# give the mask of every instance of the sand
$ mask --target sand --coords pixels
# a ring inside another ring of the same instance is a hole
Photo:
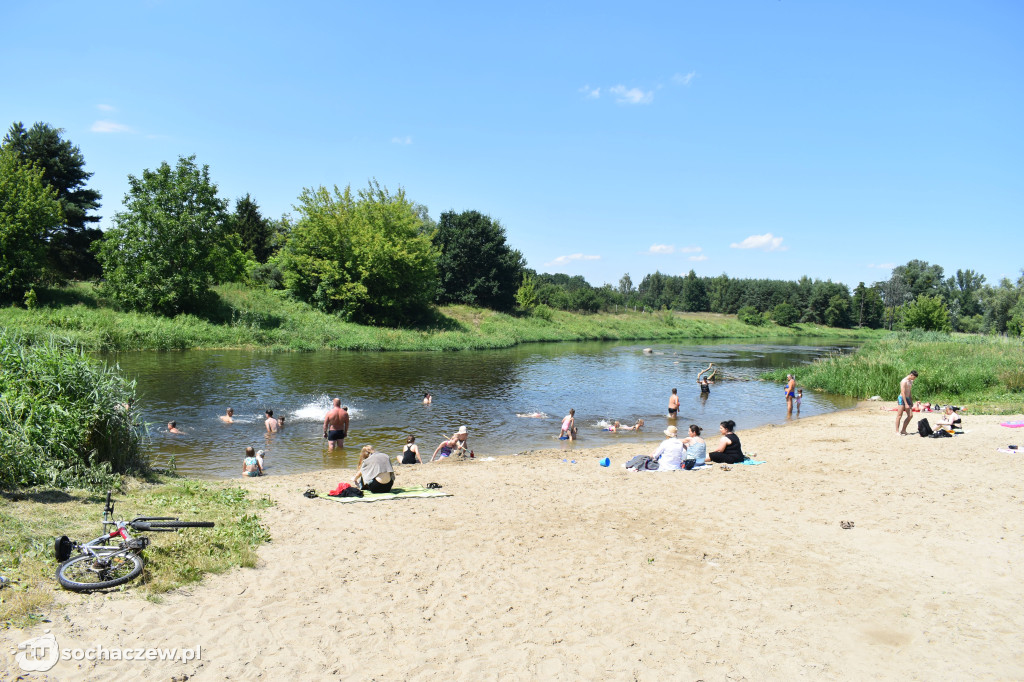
[[[261,549],[259,566],[212,577],[153,604],[131,593],[80,595],[61,592],[50,623],[1,634],[9,646],[50,630],[61,647],[201,647],[201,661],[64,662],[26,679],[262,679],[449,680],[546,679],[733,680],[790,679],[1024,679],[1024,543],[1024,456],[998,454],[995,448],[1024,442],[1024,430],[998,426],[1008,417],[965,416],[966,435],[940,440],[895,436],[892,413],[866,402],[855,409],[739,433],[746,451],[767,464],[690,472],[632,473],[620,467],[624,460],[653,448],[625,444],[574,452],[575,465],[560,451],[400,468],[398,485],[441,483],[453,497],[347,505],[301,496],[307,487],[328,491],[343,477],[336,471],[238,481],[278,503],[262,514],[275,540]],[[20,673],[10,655],[4,662],[8,679]],[[597,465],[607,455],[611,468]]]

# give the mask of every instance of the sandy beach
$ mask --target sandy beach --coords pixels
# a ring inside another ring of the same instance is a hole
[[[60,592],[49,623],[2,635],[8,648],[50,630],[61,647],[200,648],[201,661],[62,661],[46,673],[22,673],[10,653],[3,661],[5,679],[60,680],[231,680],[246,679],[461,680],[608,679],[612,680],[911,679],[1024,679],[1024,542],[1024,456],[996,453],[1011,442],[1024,446],[1024,431],[998,425],[1022,417],[964,416],[966,433],[947,440],[896,435],[888,404],[866,402],[854,409],[754,430],[737,429],[747,453],[766,464],[673,473],[627,473],[621,463],[654,447],[620,444],[567,454],[558,450],[472,461],[398,468],[398,486],[439,482],[452,497],[346,504],[301,496],[309,486],[326,493],[344,477],[338,470],[237,481],[277,503],[261,513],[274,539],[260,550],[259,566],[212,577],[153,603],[131,592],[85,595]],[[718,425],[704,424],[710,442]]]

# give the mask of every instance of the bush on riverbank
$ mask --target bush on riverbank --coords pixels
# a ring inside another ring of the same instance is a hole
[[[766,374],[764,378],[783,381],[787,373],[797,373],[799,386],[863,399],[877,394],[885,400],[896,400],[901,379],[914,369],[920,373],[913,389],[914,398],[923,402],[966,405],[974,412],[1018,413],[1024,410],[1024,341],[999,337],[910,331],[868,341],[854,354],[821,359],[808,366],[775,370]]]
[[[246,490],[227,483],[211,483],[171,477],[158,476],[146,483],[132,478],[124,481],[124,492],[115,495],[117,516],[129,518],[137,516],[176,516],[184,520],[216,522],[214,529],[189,529],[175,533],[152,534],[153,543],[145,551],[146,568],[141,577],[118,589],[159,601],[161,593],[179,586],[196,582],[208,573],[220,573],[235,567],[252,567],[256,563],[258,547],[271,539],[257,512],[273,504],[268,498],[253,499]],[[55,593],[57,565],[53,555],[53,538],[62,535],[84,542],[100,535],[104,493],[76,490],[29,489],[15,493],[3,493],[4,502],[0,509],[0,574],[12,581],[0,600],[0,627],[21,627],[41,620]]]
[[[34,485],[102,487],[116,483],[118,474],[145,467],[140,448],[141,433],[135,414],[128,408],[134,399],[134,384],[111,370],[87,358],[83,352],[67,342],[50,337],[30,343],[16,335],[0,329],[0,489]]]
[[[769,323],[758,328],[739,323],[735,316],[706,313],[680,313],[656,314],[632,312],[583,315],[548,309],[541,315],[512,315],[466,306],[440,307],[432,319],[416,328],[371,327],[353,324],[316,310],[277,291],[232,284],[216,287],[217,301],[200,316],[190,314],[169,318],[148,314],[118,312],[107,306],[90,284],[79,284],[62,290],[41,290],[38,308],[30,310],[14,307],[0,309],[0,326],[16,329],[29,338],[41,338],[53,333],[65,336],[88,350],[156,350],[244,348],[303,351],[308,350],[434,351],[505,348],[528,342],[603,340],[665,340],[677,338],[771,338],[801,336],[870,337],[883,333],[878,331],[835,329],[812,324],[783,327]]]

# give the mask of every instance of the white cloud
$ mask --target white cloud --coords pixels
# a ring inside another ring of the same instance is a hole
[[[700,255],[689,256],[688,260],[693,261],[704,261],[708,259],[708,256],[704,254],[698,254]]]
[[[617,85],[608,90],[616,96],[616,102],[627,104],[650,104],[653,100],[653,91],[646,92],[639,88],[627,88],[622,85]]]
[[[702,248],[698,246],[692,246],[688,247],[681,247],[679,250],[680,253],[698,253],[702,251]]]
[[[131,128],[129,126],[111,121],[103,120],[98,120],[92,125],[91,130],[92,132],[101,133],[134,133],[135,131]]]
[[[789,248],[782,246],[783,237],[774,237],[770,232],[763,235],[753,235],[738,243],[732,243],[730,248],[745,249],[756,249],[768,252],[786,250]]]
[[[649,253],[654,254],[671,254],[675,252],[675,247],[671,245],[654,244],[649,248]]]
[[[598,260],[602,257],[598,255],[587,255],[580,253],[564,256],[559,256],[552,261],[545,264],[546,266],[565,265],[573,261],[582,260]]]
[[[113,112],[117,110],[111,105],[105,104],[99,104],[95,107],[99,110],[107,112]]]
[[[579,92],[583,93],[589,98],[599,98],[601,89],[600,87],[595,88],[591,88],[588,84],[579,89]]]
[[[406,136],[404,137],[398,136],[391,138],[391,142],[395,144],[410,145],[412,144],[412,140],[411,136]]]
[[[672,76],[672,82],[678,85],[688,86],[696,75],[696,71],[692,71],[684,75],[678,73]]]

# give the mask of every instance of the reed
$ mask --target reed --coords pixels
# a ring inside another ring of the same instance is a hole
[[[913,369],[920,373],[913,390],[915,400],[932,403],[969,405],[976,411],[1003,413],[1019,413],[1024,411],[1024,340],[961,334],[950,335],[934,332],[907,332],[868,341],[854,354],[823,358],[807,366],[775,370],[765,375],[767,379],[783,381],[787,373],[796,373],[799,386],[863,399],[877,395],[886,400],[896,400],[900,381]]]
[[[19,335],[0,330],[0,489],[44,484],[55,486],[105,486],[115,484],[120,473],[144,469],[145,463],[141,454],[141,431],[137,415],[129,408],[134,399],[134,384],[120,376],[117,371],[90,360],[82,351],[66,341],[51,337],[29,344]]]

